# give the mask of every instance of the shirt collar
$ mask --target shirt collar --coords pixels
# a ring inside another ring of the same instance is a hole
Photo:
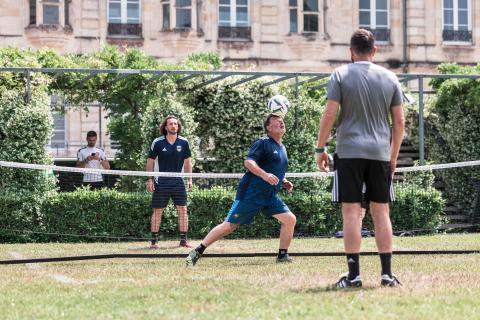
[[[370,61],[357,61],[353,63],[357,64],[372,64],[372,62]]]

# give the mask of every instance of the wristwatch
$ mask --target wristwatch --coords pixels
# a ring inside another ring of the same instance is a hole
[[[316,146],[315,151],[317,154],[325,153],[327,152],[327,148],[325,147],[317,147]]]

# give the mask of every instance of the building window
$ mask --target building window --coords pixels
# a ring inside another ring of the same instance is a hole
[[[52,30],[55,29],[63,23],[63,27],[68,27],[64,29],[71,31],[72,30],[69,19],[70,3],[73,0],[29,0],[29,25],[32,26],[42,25],[47,26],[53,26]]]
[[[191,28],[192,26],[191,20],[191,16],[192,6],[191,8],[192,1],[190,0],[176,0],[176,28]]]
[[[66,119],[65,115],[60,113],[55,112],[51,115],[53,116],[54,124],[53,134],[50,143],[50,148],[53,149],[64,149],[66,146]]]
[[[53,132],[50,143],[50,148],[55,150],[62,149],[66,148],[66,117],[64,112],[60,111],[60,109],[64,111],[64,102],[62,98],[53,94],[50,98],[50,104],[52,112],[53,122],[54,125]]]
[[[289,0],[289,13],[290,25],[289,32],[292,33],[297,33],[298,31],[298,0]]]
[[[249,4],[248,0],[219,0],[219,38],[236,38],[251,39],[251,31],[249,17]]]
[[[42,0],[43,6],[42,5],[43,13],[43,24],[46,25],[58,25],[59,23],[59,17],[60,5],[59,0]]]
[[[36,25],[36,0],[30,0],[29,3],[30,16],[29,20],[29,24],[32,25]]]
[[[170,0],[162,0],[162,30],[169,30],[170,28]]]
[[[64,12],[65,26],[70,26],[69,15],[69,9],[71,0],[65,0],[64,7]]]
[[[471,5],[470,0],[443,0],[443,29],[442,36],[444,41],[463,42],[472,42],[472,37],[470,15]]]
[[[290,23],[289,32],[292,33],[307,33],[307,34],[319,32],[319,5],[318,0],[289,0],[289,19]]]
[[[388,42],[390,40],[389,17],[389,0],[360,0],[359,17],[360,27],[369,30],[374,34],[376,41],[384,42]]]
[[[318,32],[319,30],[319,19],[318,0],[303,0],[303,31],[306,32]]]
[[[137,37],[141,36],[142,32],[140,14],[140,0],[109,0],[108,5],[108,34],[111,36],[133,36]]]

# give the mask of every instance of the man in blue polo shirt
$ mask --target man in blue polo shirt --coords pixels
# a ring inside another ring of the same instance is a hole
[[[286,150],[282,143],[282,139],[285,132],[285,125],[283,119],[270,113],[263,125],[268,135],[257,140],[251,147],[244,164],[248,170],[241,180],[238,186],[235,200],[225,221],[211,230],[198,247],[191,251],[186,259],[187,266],[194,266],[207,247],[221,238],[233,232],[239,224],[251,224],[256,216],[261,210],[265,216],[275,218],[281,223],[279,252],[277,258],[277,262],[292,262],[287,252],[292,238],[296,221],[295,216],[277,195],[282,187],[290,192],[293,188],[293,184],[284,177],[288,166],[288,160]]]
[[[163,135],[152,142],[146,166],[146,171],[166,172],[181,172],[183,168],[185,173],[192,173],[191,153],[188,141],[180,135],[182,129],[181,124],[177,118],[173,116],[168,116],[163,122],[160,127],[160,131]],[[149,177],[147,180],[147,191],[153,193],[152,198],[152,205],[153,213],[151,219],[151,226],[152,238],[150,247],[154,249],[157,248],[158,236],[162,215],[171,197],[177,209],[180,234],[180,246],[187,247],[191,247],[187,241],[188,222],[187,209],[187,196],[185,186],[182,178],[178,177]],[[188,179],[188,188],[190,192],[192,188],[192,178]]]

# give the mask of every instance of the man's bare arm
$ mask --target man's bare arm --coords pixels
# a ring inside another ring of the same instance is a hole
[[[402,141],[403,141],[405,124],[404,113],[402,105],[401,105],[391,107],[392,126],[393,128],[392,132],[391,153],[391,157],[390,162],[392,174],[395,172],[398,157]]]

